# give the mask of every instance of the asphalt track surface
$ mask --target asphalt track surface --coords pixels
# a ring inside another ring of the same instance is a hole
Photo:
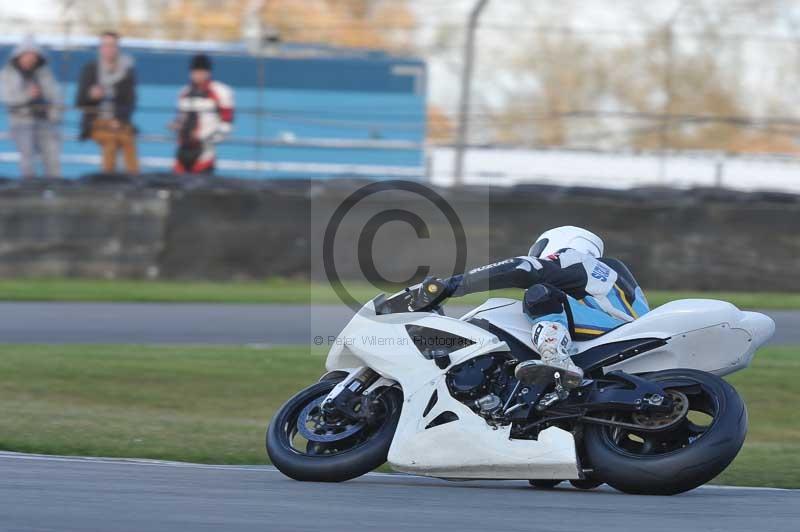
[[[215,531],[382,531],[563,531],[598,532],[628,530],[652,532],[668,531],[781,532],[796,531],[800,514],[800,491],[706,486],[674,497],[627,496],[606,487],[586,492],[565,486],[552,490],[535,490],[523,481],[485,481],[453,482],[401,475],[373,474],[342,484],[303,483],[291,481],[269,466],[208,466],[165,462],[53,457],[0,453],[0,530],[6,532]]]
[[[345,306],[307,305],[163,304],[135,303],[19,303],[0,303],[0,343],[116,343],[139,344],[226,344],[309,345],[320,342],[325,345],[340,332],[352,315],[352,311]],[[800,345],[800,311],[764,311],[776,321],[777,329],[771,345]],[[460,316],[472,307],[453,307],[447,309],[449,315]]]

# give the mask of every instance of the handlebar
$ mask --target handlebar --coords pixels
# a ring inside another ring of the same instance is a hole
[[[377,315],[408,312],[435,312],[443,315],[441,305],[450,295],[447,290],[447,285],[440,280],[429,276],[421,283],[406,288],[402,291],[388,297],[382,294],[373,300]]]
[[[420,311],[431,310],[438,307],[443,301],[449,297],[448,288],[446,284],[440,279],[432,277],[427,277],[421,284],[416,296],[417,301],[421,306]]]

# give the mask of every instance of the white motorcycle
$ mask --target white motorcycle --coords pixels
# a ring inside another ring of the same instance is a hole
[[[419,285],[388,297],[381,295],[365,305],[338,336],[326,359],[327,372],[317,383],[299,392],[280,408],[267,428],[266,445],[271,462],[288,477],[306,481],[343,481],[363,475],[388,461],[393,470],[447,479],[524,479],[539,487],[551,487],[564,480],[586,490],[605,483],[624,492],[643,494],[677,494],[706,483],[725,469],[740,451],[747,431],[747,409],[734,388],[720,377],[748,367],[756,351],[774,334],[774,322],[763,314],[741,311],[727,302],[696,299],[670,302],[591,341],[577,342],[578,352],[573,359],[586,373],[578,388],[568,388],[558,373],[543,382],[521,382],[515,378],[514,367],[525,361],[538,359],[531,342],[531,325],[518,300],[494,298],[458,319],[444,316],[440,301],[419,303]]]

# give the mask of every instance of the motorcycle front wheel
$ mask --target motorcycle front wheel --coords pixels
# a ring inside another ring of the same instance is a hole
[[[287,401],[276,413],[268,426],[266,434],[266,449],[269,459],[284,474],[298,481],[339,482],[353,479],[375,469],[386,462],[387,456],[398,422],[402,405],[402,393],[396,388],[382,389],[377,398],[378,420],[370,424],[351,420],[326,413],[322,408],[322,401],[342,378],[319,382],[306,388]]]
[[[594,477],[625,493],[657,495],[673,495],[693,489],[713,479],[733,461],[744,443],[748,423],[746,407],[734,388],[718,376],[697,370],[676,369],[657,372],[645,376],[648,380],[663,383],[665,389],[673,398],[677,410],[674,418],[645,419],[636,414],[611,419],[624,422],[646,424],[652,429],[664,424],[664,430],[648,431],[593,424],[586,426],[584,441],[586,455],[594,471]]]

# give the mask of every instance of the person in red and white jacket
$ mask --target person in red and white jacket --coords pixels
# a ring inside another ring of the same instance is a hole
[[[198,54],[190,61],[190,75],[191,83],[182,89],[178,98],[178,115],[171,127],[178,132],[178,146],[174,168],[175,173],[213,173],[216,157],[215,145],[223,140],[232,130],[234,114],[234,92],[230,86],[214,80],[211,75],[212,66],[210,58],[204,54]]]

